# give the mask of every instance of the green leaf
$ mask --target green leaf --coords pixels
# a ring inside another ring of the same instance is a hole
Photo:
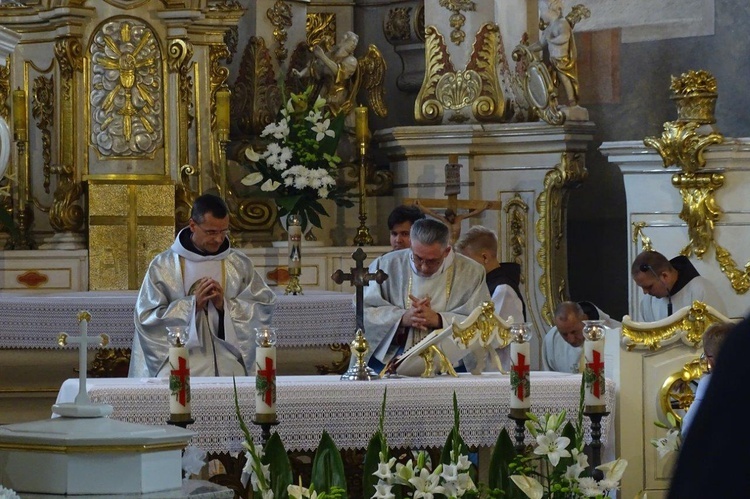
[[[286,499],[288,496],[288,485],[293,484],[293,475],[290,460],[282,442],[277,432],[274,432],[265,447],[262,462],[269,465],[270,477],[270,481],[275,498],[280,499]]]
[[[372,474],[377,471],[379,466],[381,452],[387,452],[387,449],[382,449],[382,439],[379,431],[371,436],[366,452],[363,467],[363,489],[365,497],[371,497],[374,493],[374,489],[378,482],[378,478]]]
[[[516,456],[516,451],[513,443],[506,429],[503,428],[497,438],[490,461],[488,481],[488,485],[490,489],[502,489],[507,495],[512,487],[512,481],[510,480],[509,465]]]
[[[330,493],[333,486],[337,486],[346,490],[346,477],[343,462],[339,451],[335,444],[328,433],[324,430],[312,464],[311,481],[314,485],[316,491]]]

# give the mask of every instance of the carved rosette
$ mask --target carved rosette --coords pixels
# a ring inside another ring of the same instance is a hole
[[[274,53],[277,59],[280,63],[286,60],[288,56],[288,50],[285,46],[288,36],[286,29],[292,26],[292,13],[290,5],[281,0],[276,0],[272,8],[267,9],[267,17],[274,27],[273,35],[277,45]]]
[[[553,324],[553,312],[562,297],[567,295],[567,276],[566,217],[568,199],[570,190],[580,185],[589,176],[584,164],[584,157],[581,153],[563,152],[559,163],[545,175],[544,186],[536,201],[536,208],[538,215],[536,227],[536,236],[541,245],[537,253],[537,262],[543,270],[539,282],[539,288],[545,300],[541,310],[541,317],[549,324]]]
[[[506,102],[504,93],[498,77],[497,67],[499,63],[498,52],[502,42],[498,25],[488,23],[482,26],[476,36],[469,61],[465,70],[455,71],[442,36],[434,26],[427,26],[425,46],[427,65],[424,80],[415,104],[415,118],[419,124],[442,124],[446,109],[450,111],[448,121],[461,122],[470,119],[465,113],[466,108],[471,108],[471,116],[474,120],[486,122],[501,122],[506,116]]]
[[[151,28],[140,20],[132,18],[120,18],[104,24],[94,36],[91,46],[91,92],[89,98],[91,105],[91,140],[101,157],[152,157],[156,149],[163,146],[162,61],[156,35]]]
[[[398,41],[409,40],[411,37],[411,13],[413,9],[410,7],[397,7],[389,10],[384,22],[383,31],[388,41],[392,43]]]

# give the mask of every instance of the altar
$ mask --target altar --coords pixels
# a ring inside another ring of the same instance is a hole
[[[512,434],[514,422],[509,419],[510,377],[497,373],[479,375],[461,374],[456,378],[444,376],[430,379],[412,378],[385,379],[369,382],[343,382],[336,376],[281,376],[277,378],[277,411],[280,424],[275,428],[288,451],[307,451],[316,449],[323,431],[327,431],[340,449],[364,449],[377,427],[384,393],[387,388],[384,428],[389,446],[396,448],[437,448],[442,447],[453,425],[453,394],[456,393],[460,414],[460,432],[467,444],[476,448],[489,448],[493,446],[501,429],[506,428]],[[191,444],[209,452],[241,451],[242,434],[235,413],[232,378],[197,378],[191,378],[191,401],[194,423],[189,428],[196,433]],[[87,390],[92,402],[110,404],[115,408],[111,418],[134,423],[161,425],[169,418],[167,379],[153,378],[134,379],[101,378],[87,380]],[[574,419],[578,410],[581,376],[576,374],[531,372],[532,412],[539,415],[565,410],[569,418]],[[615,385],[607,379],[607,407],[611,414],[602,421],[603,457],[614,454]],[[253,418],[255,399],[255,377],[237,378],[239,403],[244,419],[249,422]],[[78,378],[64,381],[57,398],[57,403],[72,402],[78,391]],[[260,429],[250,425],[256,442],[260,442]],[[585,417],[586,441],[590,441],[588,421]],[[526,434],[528,444],[532,438]]]

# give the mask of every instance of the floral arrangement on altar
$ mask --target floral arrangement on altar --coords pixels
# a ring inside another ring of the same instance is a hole
[[[345,114],[339,114],[334,116],[328,111],[326,99],[313,95],[313,87],[308,87],[302,94],[291,94],[281,111],[277,121],[266,126],[260,136],[270,141],[262,153],[248,147],[245,154],[254,170],[241,180],[244,185],[251,186],[260,185],[260,190],[273,194],[281,218],[292,213],[300,216],[303,229],[310,223],[316,227],[321,228],[320,215],[328,215],[320,200],[331,199],[339,206],[350,207],[354,205],[346,196],[345,190],[339,187],[336,180],[341,159],[336,153],[344,126]]]
[[[660,421],[655,421],[654,425],[667,431],[665,437],[651,439],[651,444],[656,448],[659,458],[662,459],[679,450],[682,443],[681,424],[677,420],[672,413],[667,413],[666,416],[669,424],[665,424]]]
[[[582,412],[583,394],[579,407],[579,414],[575,425],[565,419],[565,411],[539,418],[529,412],[526,427],[537,443],[517,452],[506,429],[502,429],[496,441],[490,462],[488,484],[477,483],[477,471],[469,456],[469,449],[460,434],[460,422],[457,396],[453,394],[454,423],[440,455],[440,462],[434,467],[426,451],[413,452],[405,463],[391,456],[384,430],[384,423],[387,393],[387,387],[382,402],[378,427],[370,440],[365,454],[363,474],[363,496],[374,499],[398,499],[410,497],[416,499],[493,499],[497,498],[568,499],[588,497],[603,498],[612,490],[616,490],[627,465],[627,460],[619,459],[591,469],[584,451]],[[264,449],[257,448],[242,418],[235,385],[235,409],[244,436],[247,461],[245,469],[257,498],[342,499],[348,497],[345,471],[339,451],[330,436],[324,432],[313,460],[311,482],[308,487],[294,483],[289,459],[277,433],[272,434]]]

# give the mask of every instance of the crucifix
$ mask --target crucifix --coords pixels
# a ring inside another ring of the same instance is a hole
[[[445,166],[445,193],[446,199],[433,199],[405,198],[402,202],[406,205],[415,205],[424,213],[433,217],[445,223],[450,228],[451,244],[458,240],[461,230],[461,223],[464,219],[476,216],[487,210],[500,210],[502,206],[499,201],[468,200],[459,200],[460,188],[460,169],[462,165],[458,163],[458,155],[450,155],[448,162]],[[443,214],[437,212],[431,208],[444,208]],[[468,209],[468,212],[459,214],[458,209]]]
[[[340,268],[331,275],[332,280],[338,284],[349,282],[356,287],[356,324],[357,328],[355,338],[350,345],[357,357],[357,361],[340,379],[345,380],[367,380],[378,379],[378,374],[366,365],[364,357],[370,347],[364,335],[364,299],[363,295],[364,287],[368,285],[373,281],[381,285],[389,276],[381,269],[371,274],[363,264],[367,256],[360,246],[352,255],[356,263],[355,267],[350,268],[351,273],[344,273]]]
[[[79,350],[79,390],[74,403],[53,404],[53,412],[61,416],[68,417],[89,418],[106,416],[112,413],[113,406],[105,404],[92,404],[88,395],[86,386],[87,374],[87,349],[89,344],[97,343],[95,339],[87,335],[87,327],[92,315],[87,311],[83,310],[78,313],[79,328],[80,336],[72,337],[62,331],[58,337],[58,345],[62,347],[68,344],[78,344]],[[104,347],[109,343],[109,336],[101,333],[98,345]]]

